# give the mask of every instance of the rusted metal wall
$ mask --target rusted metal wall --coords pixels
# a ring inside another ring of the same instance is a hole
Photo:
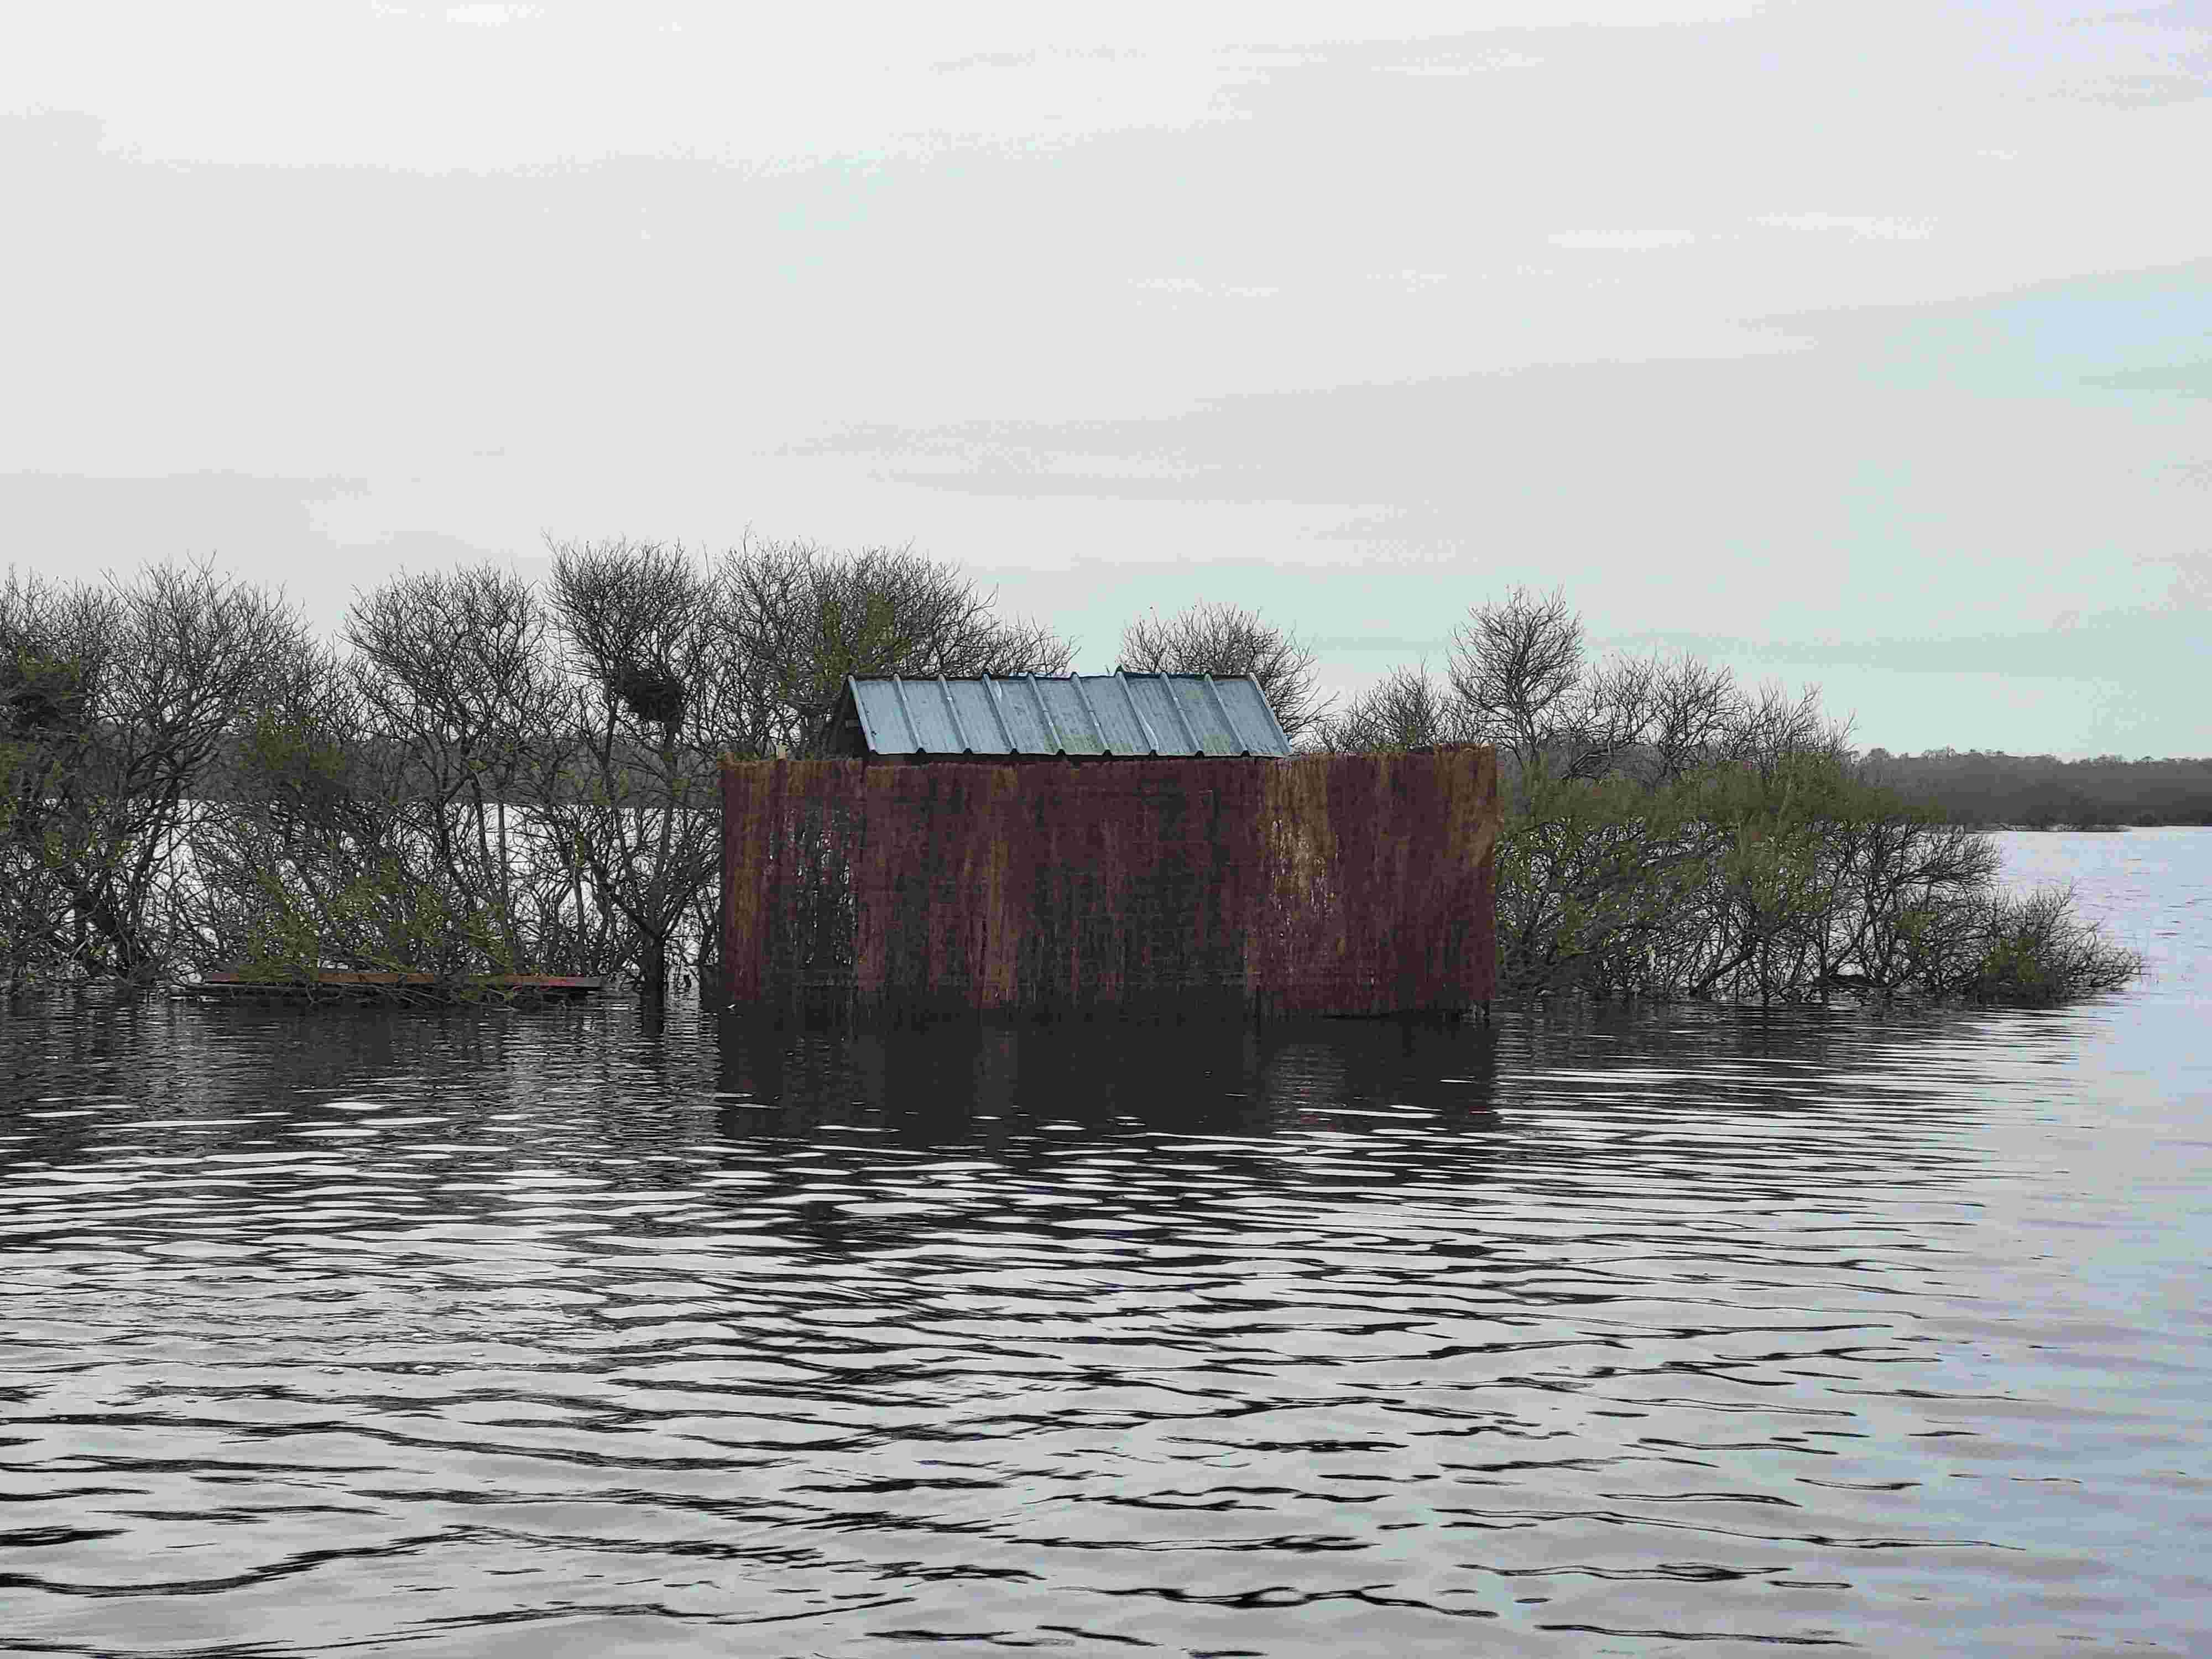
[[[738,1006],[828,1000],[861,1011],[1234,1007],[1269,1016],[1463,1010],[1492,999],[1496,973],[1493,851],[1500,822],[1494,750],[1456,746],[1413,754],[1309,756],[1280,762],[1194,759],[1065,764],[870,764],[854,760],[726,763],[721,957],[725,995]]]

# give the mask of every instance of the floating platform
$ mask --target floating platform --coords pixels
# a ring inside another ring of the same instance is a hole
[[[341,1000],[450,1003],[579,999],[601,994],[606,983],[602,976],[502,975],[448,981],[428,973],[327,969],[311,979],[273,980],[252,978],[233,969],[214,969],[178,988],[185,994],[226,1000],[259,997],[310,1001]]]

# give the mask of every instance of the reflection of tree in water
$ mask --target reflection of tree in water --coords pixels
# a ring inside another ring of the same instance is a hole
[[[1771,1012],[1729,1004],[1607,1007],[1565,1001],[1504,1014],[1499,1018],[1500,1054],[1517,1092],[1548,1091],[1548,1077],[1564,1069],[1648,1075],[1677,1069],[1707,1078],[1706,1092],[1680,1099],[1686,1108],[1723,1096],[1735,1107],[1755,1103],[1764,1092],[1777,1106],[1802,1104],[1798,1082],[1814,1076],[1842,1087],[1893,1067],[1899,1051],[1980,1047],[1992,1019],[2031,1026],[2049,1016],[1928,1006],[1889,1011],[1803,1008]]]
[[[437,1115],[435,1139],[468,1140],[472,1159],[495,1166],[532,1159],[608,1169],[608,1152],[666,1133],[656,1106],[672,1083],[652,1044],[634,1040],[635,1011],[556,1006],[540,1010],[405,1009],[344,1004],[310,1008],[269,1002],[227,1006],[78,994],[24,1003],[0,1029],[0,1103],[22,1107],[11,1123],[0,1119],[0,1159],[29,1157],[64,1164],[98,1154],[118,1123],[129,1123],[131,1152],[182,1152],[198,1156],[295,1141],[298,1132],[374,1122],[380,1114]],[[535,1134],[487,1134],[487,1120],[501,1115],[536,1119]],[[345,1108],[372,1103],[379,1112],[354,1114]]]
[[[0,1100],[64,1107],[72,1103],[104,1103],[143,1127],[171,1119],[206,1124],[191,1133],[193,1149],[204,1151],[270,1134],[272,1113],[281,1121],[321,1093],[345,1093],[348,1080],[392,1066],[392,1033],[387,1021],[344,1016],[359,1011],[311,1011],[270,1007],[212,1008],[96,993],[50,995],[19,1006],[0,1030]],[[69,1163],[91,1136],[106,1133],[102,1115],[62,1116],[58,1114],[29,1119],[20,1128],[36,1127],[37,1157]],[[135,1145],[150,1151],[158,1138],[142,1137]]]

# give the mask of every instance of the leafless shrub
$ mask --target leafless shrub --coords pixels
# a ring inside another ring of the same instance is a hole
[[[1509,754],[1517,775],[1530,779],[1545,769],[1546,757],[1573,724],[1583,698],[1584,644],[1583,623],[1559,589],[1540,595],[1516,585],[1504,599],[1477,605],[1455,631],[1448,678],[1474,731]]]
[[[1835,720],[1821,708],[1820,688],[1808,686],[1793,699],[1779,684],[1769,682],[1761,685],[1754,698],[1739,698],[1722,714],[1719,757],[1750,767],[1768,777],[1790,758],[1812,755],[1840,763],[1849,756],[1849,722]]]
[[[1571,779],[1595,779],[1620,773],[1648,738],[1661,670],[1656,661],[1618,655],[1588,670],[1577,693],[1562,713],[1549,743],[1556,775]]]
[[[1645,742],[1650,763],[1648,781],[1659,784],[1673,783],[1717,757],[1726,744],[1741,697],[1732,672],[1723,665],[1711,665],[1687,656],[1655,664],[1650,690]]]
[[[1469,716],[1448,684],[1433,678],[1425,661],[1413,668],[1397,668],[1375,686],[1355,696],[1312,728],[1321,748],[1345,752],[1371,752],[1408,750],[1474,740]]]

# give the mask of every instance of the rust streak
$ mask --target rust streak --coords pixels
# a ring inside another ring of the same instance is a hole
[[[1119,1005],[1184,1012],[1207,996],[1250,1012],[1280,1015],[1460,1010],[1490,1000],[1495,990],[1495,851],[1499,826],[1496,757],[1489,748],[1457,747],[1393,756],[1310,755],[1280,762],[1215,757],[1085,763],[866,764],[858,761],[725,763],[722,945],[726,991],[734,1001],[772,1003],[826,990],[859,1007],[1049,1011]]]

